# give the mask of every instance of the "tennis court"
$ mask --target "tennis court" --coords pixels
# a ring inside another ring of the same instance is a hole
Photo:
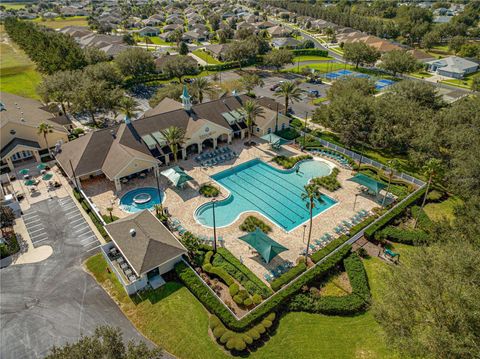
[[[371,78],[371,76],[367,74],[354,72],[349,70],[343,69],[344,70],[340,70],[332,72],[327,73],[324,75],[326,79],[334,80],[346,77],[364,78],[369,79],[367,78]],[[385,79],[380,79],[375,81],[375,87],[377,91],[380,91],[394,84],[395,82],[391,80]]]

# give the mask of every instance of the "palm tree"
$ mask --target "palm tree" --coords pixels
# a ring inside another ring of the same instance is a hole
[[[204,98],[204,94],[206,93],[207,94],[211,97],[216,94],[216,90],[213,84],[207,79],[203,77],[199,78],[197,78],[192,84],[191,89],[195,97],[198,99],[199,103],[202,103]]]
[[[46,145],[48,151],[50,147],[47,140],[47,136],[48,134],[53,132],[53,126],[49,124],[43,122],[41,123],[40,123],[37,129],[38,129],[38,132],[36,133],[43,135]]]
[[[434,158],[430,158],[426,163],[423,168],[425,176],[428,176],[428,180],[426,189],[424,197],[420,208],[423,209],[425,205],[429,190],[432,182],[435,177],[441,174],[443,168],[441,160]],[[416,227],[420,213],[420,211],[418,211],[417,215],[414,222],[413,228],[417,228]]]
[[[275,93],[275,96],[280,97],[284,97],[285,101],[285,113],[286,115],[288,111],[289,101],[296,102],[301,100],[301,95],[304,91],[298,87],[294,82],[288,81],[280,84],[279,91]]]
[[[112,208],[114,207],[107,207],[106,209],[109,214],[110,219],[113,223],[113,217],[112,213],[114,209]]]
[[[388,161],[387,160],[387,165],[390,169],[389,175],[388,178],[388,185],[387,187],[385,196],[383,198],[382,202],[382,206],[384,206],[386,199],[386,195],[388,194],[394,174],[394,171],[398,170],[400,163],[398,159],[395,158]]]
[[[159,213],[163,213],[163,205],[161,204],[156,204],[154,207],[157,217],[161,214]]]
[[[323,200],[321,197],[322,194],[318,186],[313,184],[308,184],[304,186],[305,193],[304,191],[301,195],[302,200],[306,202],[306,206],[309,211],[310,216],[309,223],[309,230],[306,250],[305,253],[305,263],[307,263],[309,249],[311,238],[312,228],[313,210],[315,207],[315,200],[322,204]]]
[[[174,162],[177,162],[178,158],[178,150],[185,142],[188,139],[185,137],[186,133],[184,129],[174,126],[169,127],[160,131],[163,137],[173,153],[174,157]]]
[[[247,100],[244,105],[241,109],[241,112],[246,116],[246,120],[245,122],[247,126],[248,130],[248,139],[247,143],[250,144],[251,142],[251,134],[253,126],[255,122],[256,117],[262,115],[264,112],[263,108],[254,101],[252,100]]]
[[[246,91],[247,89],[247,95],[250,95],[252,90],[257,86],[263,86],[264,84],[263,80],[257,75],[255,74],[250,74],[248,73],[241,77],[240,82],[242,86]]]
[[[140,109],[136,100],[130,97],[123,97],[119,103],[118,105],[118,109],[124,114],[126,119],[129,118],[133,117],[135,113],[139,111]]]

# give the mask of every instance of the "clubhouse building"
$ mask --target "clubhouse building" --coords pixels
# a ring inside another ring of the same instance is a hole
[[[160,167],[167,165],[174,159],[174,155],[160,132],[172,126],[184,129],[186,134],[185,144],[178,150],[178,159],[185,159],[209,149],[214,149],[221,144],[229,144],[235,139],[243,139],[248,131],[244,116],[240,110],[249,97],[245,95],[234,95],[201,104],[192,105],[188,92],[185,87],[182,96],[182,103],[166,98],[154,108],[148,111],[140,118],[133,121],[126,117],[124,122],[114,127],[95,131],[63,145],[61,151],[56,158],[58,163],[69,178],[80,186],[82,180],[103,175],[115,184],[116,191],[120,191],[122,182],[143,173],[154,171],[158,176]],[[262,107],[264,113],[255,119],[252,133],[258,137],[289,127],[289,118],[283,115],[284,107],[271,98],[259,98],[254,100]]]

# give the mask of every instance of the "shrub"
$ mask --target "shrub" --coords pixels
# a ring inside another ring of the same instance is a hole
[[[220,191],[218,188],[210,184],[206,184],[201,186],[199,191],[200,193],[201,194],[206,197],[216,197],[219,195]]]
[[[353,253],[343,261],[344,267],[347,272],[352,289],[352,293],[345,296],[333,296],[317,297],[310,294],[299,294],[295,296],[289,304],[289,309],[293,311],[302,311],[335,315],[352,315],[364,311],[368,306],[370,302],[370,291],[368,283],[368,278],[361,260],[356,254]]]
[[[445,193],[439,190],[433,189],[433,190],[429,192],[427,196],[427,200],[430,202],[438,202],[442,200],[445,196]]]
[[[260,219],[254,216],[248,216],[240,226],[240,230],[247,232],[253,232],[255,231],[257,227],[265,233],[269,233],[271,231],[271,227],[270,226]]]
[[[341,260],[351,251],[351,245],[346,245],[304,274],[300,279],[293,283],[287,288],[274,294],[268,301],[264,303],[255,310],[245,315],[242,319],[238,320],[231,313],[197,276],[191,268],[186,265],[183,261],[175,264],[175,272],[188,289],[199,299],[210,313],[217,315],[223,323],[229,328],[238,331],[242,331],[248,328],[287,301],[305,285],[309,283],[316,278],[329,272]]]
[[[252,297],[253,304],[257,305],[261,303],[262,301],[262,297],[258,294],[254,294]]]
[[[328,176],[318,177],[311,179],[313,183],[327,189],[328,190],[332,192],[342,187],[341,186],[340,182],[336,179],[340,171],[336,166]]]
[[[414,193],[412,196],[403,202],[402,202],[395,207],[383,217],[375,223],[365,230],[365,235],[368,239],[372,239],[375,232],[381,229],[387,225],[393,220],[403,213],[404,210],[416,202],[424,195],[425,191],[425,186],[423,188]]]
[[[260,338],[260,334],[256,328],[253,328],[249,330],[245,333],[250,337],[254,340],[254,341],[259,339]]]
[[[419,228],[428,232],[432,225],[432,221],[431,220],[422,208],[418,206],[412,206],[411,211],[412,217],[418,219],[417,223],[418,227]]]
[[[428,241],[429,237],[427,233],[422,230],[410,230],[398,227],[392,226],[388,226],[375,233],[375,238],[377,241],[388,240],[394,242],[406,244],[411,245],[419,243],[424,243]]]
[[[224,326],[216,326],[212,331],[213,334],[217,339],[223,336],[227,330]]]
[[[241,351],[245,349],[246,348],[246,344],[242,337],[237,335],[238,336],[233,336],[227,341],[226,346],[227,349],[232,350]]]
[[[309,48],[311,49],[300,49],[292,50],[294,56],[318,56],[327,57],[328,55],[328,51],[319,49]]]
[[[288,157],[280,155],[273,158],[272,160],[279,165],[286,169],[289,169],[295,166],[298,162],[309,159],[313,159],[311,155],[301,155],[292,157]]]
[[[284,285],[288,283],[292,280],[297,277],[307,269],[305,263],[302,261],[295,266],[290,269],[271,282],[271,287],[275,292],[279,289]]]
[[[230,296],[234,297],[238,292],[239,290],[239,285],[237,283],[233,283],[229,288],[229,292]]]
[[[238,294],[234,296],[233,297],[234,302],[238,305],[242,305],[243,303],[243,298]]]
[[[276,135],[290,141],[295,139],[300,136],[299,132],[293,128],[285,128],[285,129],[275,132]]]
[[[369,258],[368,252],[367,251],[364,247],[360,247],[357,251],[357,254],[362,258]]]
[[[243,303],[244,306],[249,307],[253,305],[253,301],[250,297],[246,299],[245,299]]]

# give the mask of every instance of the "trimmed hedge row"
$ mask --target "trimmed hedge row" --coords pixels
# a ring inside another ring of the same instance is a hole
[[[95,213],[90,207],[85,199],[81,193],[76,189],[74,189],[73,192],[74,196],[91,219],[101,235],[108,241],[110,241],[111,240],[106,231],[103,225],[100,220]]]
[[[406,244],[413,245],[417,243],[424,243],[429,240],[429,235],[425,231],[417,229],[418,230],[409,230],[394,226],[388,226],[375,233],[375,239],[379,241],[385,239],[394,242]]]
[[[316,49],[297,49],[292,51],[295,57],[296,56],[320,56],[327,57],[328,55],[328,51],[324,50]]]
[[[334,296],[316,297],[310,294],[299,294],[295,296],[289,304],[289,309],[293,311],[303,311],[315,313],[321,313],[331,315],[350,315],[362,312],[369,306],[370,300],[370,290],[367,275],[361,259],[354,252],[343,261],[344,266],[349,278],[350,284],[352,288],[352,293],[345,296]]]
[[[304,274],[302,278],[293,283],[286,289],[276,293],[266,302],[255,310],[249,313],[238,321],[232,314],[208,288],[204,284],[197,276],[191,268],[186,265],[183,261],[175,264],[175,270],[179,278],[185,285],[202,303],[211,313],[217,315],[224,324],[229,328],[236,331],[243,331],[251,326],[269,313],[276,309],[304,286],[319,276],[328,271],[332,268],[350,252],[351,246],[347,245],[321,263]]]
[[[209,326],[215,338],[230,351],[242,351],[246,349],[256,341],[271,328],[276,317],[275,313],[270,313],[259,323],[250,329],[242,333],[235,332],[228,329],[225,326],[217,316],[213,315],[210,317]]]
[[[273,294],[273,291],[262,281],[225,248],[217,248],[217,254],[214,258],[213,262],[216,266],[219,257],[226,261],[223,263],[218,263],[218,266],[222,266],[226,271],[244,286],[254,297],[257,294],[264,298],[266,298]]]
[[[414,205],[411,209],[411,214],[413,218],[418,218],[418,220],[417,224],[420,229],[427,231],[431,228],[432,224],[433,224],[430,218],[420,206]]]
[[[276,291],[297,277],[302,273],[306,271],[307,267],[304,261],[302,261],[272,281],[270,285],[273,290]]]
[[[410,206],[420,199],[425,193],[425,186],[415,193],[409,198],[403,202],[402,202],[394,208],[383,217],[371,226],[365,230],[365,236],[370,239],[374,239],[374,233],[385,227],[387,225],[394,219],[402,214],[406,208]]]
[[[332,171],[328,176],[318,177],[315,178],[311,181],[315,184],[327,189],[328,190],[332,192],[342,187],[341,186],[340,182],[336,179],[340,171],[337,167],[334,167]]]

